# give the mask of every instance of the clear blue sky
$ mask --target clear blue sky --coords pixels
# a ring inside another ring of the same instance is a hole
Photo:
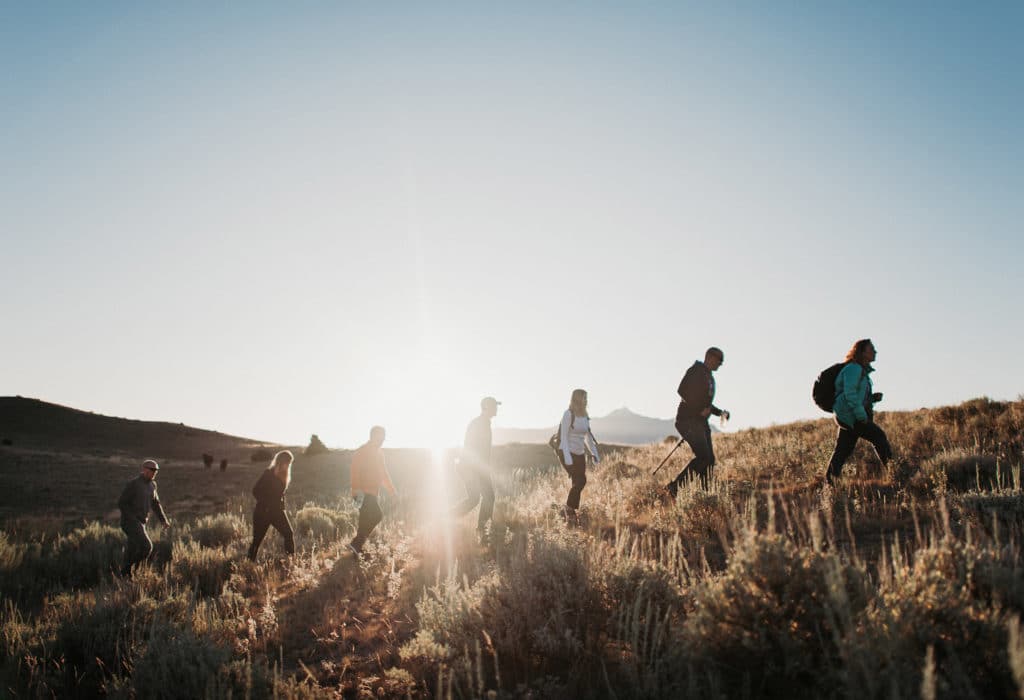
[[[374,422],[386,425],[392,446],[456,443],[484,394],[502,399],[499,426],[555,425],[574,387],[588,388],[595,416],[624,405],[649,416],[671,417],[680,374],[712,343],[725,349],[718,400],[739,428],[820,416],[808,397],[812,378],[862,336],[878,345],[876,384],[890,410],[947,404],[982,395],[1013,399],[1024,391],[1021,267],[1024,262],[1024,3],[442,3],[24,3],[0,5],[0,234],[2,238],[0,395],[22,394],[116,416],[177,421],[270,440],[301,444],[315,431],[331,446],[358,445]]]

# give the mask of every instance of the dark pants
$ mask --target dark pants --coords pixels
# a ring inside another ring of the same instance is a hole
[[[359,513],[357,534],[350,544],[354,549],[360,550],[368,537],[376,526],[380,523],[383,518],[383,514],[376,495],[364,494],[362,505]]]
[[[295,549],[293,530],[287,515],[283,509],[265,509],[257,507],[253,515],[253,540],[248,553],[248,559],[255,561],[258,550],[270,526],[272,526],[284,537],[286,553],[293,554]]]
[[[453,515],[462,516],[469,512],[480,502],[480,509],[478,517],[478,530],[484,530],[486,523],[492,518],[495,500],[495,494],[491,476],[488,470],[484,467],[459,464],[458,472],[465,484],[467,497],[453,508]]]
[[[694,454],[692,459],[667,487],[670,493],[674,496],[686,478],[699,478],[702,488],[707,488],[711,470],[715,463],[710,427],[706,418],[700,417],[682,417],[677,419],[675,426],[681,437],[690,447]]]
[[[130,577],[134,568],[140,563],[145,562],[153,551],[153,545],[146,531],[145,524],[133,517],[127,516],[121,516],[121,528],[127,538],[124,563],[121,572],[123,576]]]
[[[586,471],[586,459],[585,454],[571,454],[572,460],[571,464],[563,464],[564,468],[571,478],[571,487],[567,496],[566,505],[569,509],[576,510],[579,506],[582,491],[587,482]]]
[[[853,428],[837,421],[838,429],[835,447],[827,470],[826,477],[829,481],[840,475],[843,465],[852,453],[859,438],[867,439],[873,446],[880,461],[885,465],[892,458],[892,449],[886,435],[882,429],[872,421],[857,422]]]

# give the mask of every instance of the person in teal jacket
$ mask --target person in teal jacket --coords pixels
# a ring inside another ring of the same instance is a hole
[[[845,462],[853,452],[858,439],[864,438],[872,444],[881,462],[886,465],[892,456],[892,449],[885,433],[873,420],[873,405],[882,399],[882,393],[874,393],[870,375],[874,370],[870,363],[876,359],[877,353],[871,339],[862,339],[855,342],[844,359],[845,365],[837,377],[835,385],[836,396],[833,411],[838,428],[835,447],[826,472],[826,481],[831,484],[840,474]]]

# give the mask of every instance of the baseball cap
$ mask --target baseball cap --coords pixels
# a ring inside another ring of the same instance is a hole
[[[501,405],[501,402],[496,400],[493,396],[488,396],[481,399],[480,405],[482,409],[489,405],[496,406]]]

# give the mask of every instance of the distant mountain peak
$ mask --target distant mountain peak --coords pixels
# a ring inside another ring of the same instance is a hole
[[[614,410],[605,417],[629,417],[637,415],[633,412],[627,407],[622,407]]]

